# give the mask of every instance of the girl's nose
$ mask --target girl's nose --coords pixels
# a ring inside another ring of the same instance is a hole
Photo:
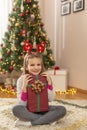
[[[35,66],[35,69],[39,68],[37,67],[39,66]]]

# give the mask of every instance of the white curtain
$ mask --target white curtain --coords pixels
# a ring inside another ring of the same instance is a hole
[[[12,7],[12,1],[14,0],[0,0],[0,45],[2,43],[2,39],[7,28],[8,22],[8,18],[10,11],[11,13]]]

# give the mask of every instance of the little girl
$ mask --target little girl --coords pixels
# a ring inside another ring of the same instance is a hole
[[[24,68],[23,75],[21,75],[17,81],[17,90],[18,104],[13,107],[12,111],[14,115],[18,118],[15,122],[15,124],[16,126],[21,125],[29,126],[34,125],[40,125],[54,123],[54,122],[59,120],[60,118],[64,117],[65,113],[66,115],[66,111],[65,107],[61,106],[57,106],[49,105],[49,110],[46,112],[35,113],[28,110],[27,106],[28,96],[27,87],[28,83],[32,80],[32,75],[41,75],[46,77],[48,83],[47,87],[48,95],[48,100],[49,102],[54,100],[55,96],[55,94],[53,90],[53,87],[51,79],[49,75],[45,72],[42,58],[40,54],[26,54],[24,61]]]

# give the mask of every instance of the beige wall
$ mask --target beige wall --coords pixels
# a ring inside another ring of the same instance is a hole
[[[58,58],[59,57],[57,62],[59,63],[62,68],[66,68],[68,69],[69,77],[69,85],[72,86],[85,90],[87,90],[87,62],[86,58],[87,54],[87,1],[85,0],[85,10],[75,13],[73,13],[73,0],[71,0],[71,14],[64,16],[60,16],[59,14],[59,21],[61,21],[59,25],[60,27],[59,42],[57,56],[58,54]]]
[[[56,46],[57,42],[56,44],[57,35],[56,37],[57,34],[56,31],[57,30],[56,25],[56,18],[57,20],[56,15],[55,10],[56,12],[55,8],[56,10],[55,6],[56,8],[55,3],[57,0],[38,0],[39,2],[41,12],[43,23],[44,21],[44,27],[46,31],[48,38],[49,39],[51,44],[51,48],[53,49],[54,57],[56,60],[56,50],[57,52],[56,48],[57,50]]]
[[[61,16],[61,0],[57,2],[57,9],[56,24],[57,22],[56,29],[57,29],[56,32],[57,39],[56,40],[56,65],[60,65],[61,69],[62,68],[68,69],[68,73],[69,77],[68,82],[69,80],[69,86],[71,86],[79,88],[85,90],[87,90],[87,62],[86,58],[87,52],[87,1],[85,0],[85,10],[75,13],[73,13],[73,0],[67,0],[71,2],[71,14],[65,16]],[[43,2],[41,9],[43,16],[46,28],[46,30],[51,41],[52,46],[53,46],[55,22],[54,18],[55,8],[55,0],[40,0],[40,2]],[[53,5],[53,9],[52,7]]]

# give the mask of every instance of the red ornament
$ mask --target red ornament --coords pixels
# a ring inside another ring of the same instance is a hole
[[[42,27],[45,25],[42,23],[39,25]]]
[[[7,72],[3,72],[3,74],[7,74]]]
[[[41,46],[44,47],[45,47],[45,42],[41,42]]]
[[[24,28],[21,32],[21,34],[26,34],[26,30]]]
[[[9,56],[11,54],[11,50],[8,50],[7,53]]]
[[[35,35],[38,35],[38,32],[35,32]]]
[[[0,62],[1,61],[4,59],[0,58]]]
[[[21,13],[20,16],[23,17],[24,17],[24,13]]]
[[[28,15],[29,11],[27,9],[26,11],[26,15]]]
[[[44,48],[43,45],[42,47],[40,43],[37,47],[38,52],[41,52],[39,53],[44,52]]]
[[[24,29],[19,33],[23,36],[26,36],[26,29]]]
[[[3,43],[1,43],[0,46],[3,47]]]
[[[10,70],[12,71],[13,70],[13,66],[10,66],[9,69]]]
[[[12,91],[16,91],[16,86],[12,86]]]
[[[13,11],[15,11],[15,8],[13,8]]]
[[[28,43],[29,45],[30,42],[28,38],[25,42],[26,45]]]
[[[11,30],[12,30],[13,26],[8,26],[8,29]]]
[[[17,11],[17,8],[13,8],[13,11]]]
[[[26,19],[25,24],[28,24],[30,22],[27,20]]]
[[[30,3],[32,1],[30,0],[26,0],[26,3]]]
[[[25,42],[24,51],[29,52],[31,52],[33,47],[31,43],[29,43],[29,40],[26,40]]]

